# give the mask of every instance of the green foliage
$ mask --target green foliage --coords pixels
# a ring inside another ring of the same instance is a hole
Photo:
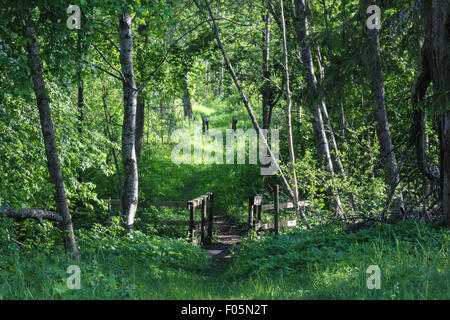
[[[82,254],[82,259],[79,263],[69,260],[65,254],[61,245],[55,245],[48,236],[33,240],[33,246],[21,245],[8,241],[8,237],[15,236],[11,222],[2,218],[0,232],[0,254],[2,258],[0,262],[0,299],[120,299],[143,298],[152,293],[152,286],[155,281],[162,281],[169,274],[175,274],[180,271],[185,272],[197,272],[208,265],[210,259],[204,251],[197,247],[184,242],[156,236],[149,236],[139,231],[134,231],[131,236],[125,236],[119,222],[116,218],[110,227],[96,225],[90,230],[80,230],[77,234],[78,245]],[[81,270],[82,286],[81,290],[69,290],[66,285],[66,280],[69,275],[66,271],[67,267],[74,264],[79,265]],[[5,231],[7,226],[9,231]]]
[[[0,299],[251,299],[449,299],[450,269],[448,264],[449,232],[432,225],[424,225],[408,222],[394,226],[386,225],[345,235],[343,225],[322,225],[309,230],[290,230],[277,237],[266,237],[244,243],[237,249],[232,263],[215,272],[209,270],[210,260],[202,249],[184,242],[164,237],[146,235],[140,231],[133,231],[132,237],[124,235],[118,219],[114,219],[109,227],[98,225],[89,230],[77,232],[82,259],[79,263],[69,260],[61,247],[48,240],[55,228],[44,238],[34,239],[32,247],[18,244],[9,240],[15,234],[13,230],[17,225],[7,219],[1,219],[0,235]],[[81,290],[69,290],[66,285],[67,267],[74,264],[79,265],[81,270]],[[379,265],[381,270],[381,290],[369,290],[366,285],[367,275],[366,270],[369,265]]]
[[[145,102],[144,145],[138,165],[139,199],[188,201],[210,190],[215,191],[215,212],[231,216],[236,223],[246,225],[248,197],[262,193],[264,203],[272,203],[273,184],[281,184],[277,176],[261,178],[258,165],[195,164],[179,165],[172,163],[171,154],[174,143],[170,138],[176,128],[187,128],[191,134],[203,115],[209,118],[210,127],[225,133],[236,115],[238,128],[246,130],[253,127],[205,17],[198,14],[195,6],[181,1],[122,1],[78,0],[82,15],[82,29],[69,31],[66,26],[67,1],[39,0],[16,6],[5,0],[0,0],[0,206],[55,210],[54,187],[49,178],[39,118],[28,65],[26,47],[30,42],[25,27],[34,26],[37,35],[64,181],[81,256],[82,290],[71,291],[65,286],[66,267],[74,263],[64,253],[61,233],[53,222],[15,221],[0,217],[0,299],[178,299],[182,298],[221,299],[321,298],[332,299],[449,299],[448,232],[435,226],[408,222],[393,226],[386,225],[346,235],[343,225],[328,224],[334,213],[329,201],[329,189],[339,192],[345,214],[377,218],[385,205],[387,186],[372,114],[373,106],[370,80],[365,72],[366,45],[365,9],[362,1],[310,1],[310,32],[306,38],[311,48],[320,48],[324,73],[321,78],[315,49],[313,56],[319,91],[324,95],[339,151],[330,150],[335,169],[334,176],[324,170],[314,137],[311,87],[307,86],[301,64],[291,5],[286,1],[287,34],[293,103],[293,126],[297,175],[300,200],[309,200],[307,216],[314,226],[312,230],[294,229],[275,237],[249,232],[250,241],[242,243],[233,261],[217,273],[211,272],[209,259],[203,250],[186,242],[187,227],[161,225],[160,220],[188,220],[187,209],[139,207],[133,232],[129,234],[120,226],[123,219],[114,207],[112,215],[106,209],[106,198],[119,198],[118,176],[122,175],[121,142],[123,111],[123,83],[101,70],[121,69],[116,33],[119,13],[127,10],[133,17],[133,58],[137,84],[146,86],[138,95]],[[419,50],[424,31],[420,18],[420,7],[399,1],[383,1],[380,41],[387,114],[397,161],[409,136],[412,111],[408,97],[419,64]],[[211,2],[221,30],[220,36],[257,119],[261,123],[261,101],[265,80],[262,76],[263,14],[269,11],[253,1]],[[271,128],[280,129],[280,163],[289,180],[292,174],[288,161],[283,57],[277,19],[272,19],[269,64],[273,103]],[[415,216],[425,194],[431,191],[423,217],[439,207],[439,196],[419,173],[412,148],[407,152],[397,193],[402,189],[408,215]],[[439,161],[439,144],[435,117],[441,106],[435,103],[437,93],[431,87],[420,107],[426,109],[427,159],[433,165]],[[382,272],[382,290],[367,291],[365,270],[369,264],[379,264]],[[186,88],[191,98],[194,119],[184,118],[183,98]],[[84,104],[81,110],[77,94],[83,82]],[[281,210],[281,220],[294,218],[291,210]],[[345,176],[336,170],[338,157],[343,164]],[[105,120],[104,102],[111,117],[111,124]],[[273,217],[264,212],[263,221],[272,221]],[[117,170],[113,158],[113,149],[118,158]],[[281,201],[289,201],[282,188]],[[273,3],[276,18],[280,8]],[[92,48],[95,43],[104,57]]]
[[[448,299],[450,282],[449,261],[449,231],[436,226],[417,224],[413,222],[407,222],[396,225],[385,225],[345,235],[343,226],[330,224],[318,226],[310,230],[290,230],[277,237],[265,237],[260,240],[253,240],[241,245],[227,274],[227,278],[280,277],[287,283],[292,280],[298,287],[297,294],[289,294],[290,298],[321,299]],[[372,291],[367,289],[366,284],[367,277],[366,270],[371,265],[379,265],[381,272],[381,289]]]

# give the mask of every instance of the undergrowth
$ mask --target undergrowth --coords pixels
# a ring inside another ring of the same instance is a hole
[[[76,263],[67,257],[59,240],[61,234],[47,222],[44,226],[29,221],[27,228],[18,228],[18,223],[2,218],[0,230],[0,299],[7,299],[449,299],[450,275],[448,263],[449,231],[440,228],[435,224],[425,225],[407,222],[393,226],[385,225],[349,234],[344,233],[344,226],[335,224],[319,225],[310,230],[296,229],[287,231],[278,236],[264,236],[259,240],[249,240],[241,244],[232,261],[224,264],[221,270],[210,270],[210,259],[204,250],[181,239],[165,237],[136,230],[129,234],[124,231],[116,218],[108,228],[98,224],[88,230],[82,229],[76,232],[82,260]],[[69,290],[66,284],[68,278],[67,267],[74,264],[81,269],[81,290]],[[381,272],[381,289],[368,290],[366,283],[369,275],[366,271],[369,265],[379,265]],[[27,238],[22,239],[26,232]]]

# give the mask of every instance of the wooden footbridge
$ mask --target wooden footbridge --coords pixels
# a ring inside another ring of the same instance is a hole
[[[214,228],[219,227],[214,224],[214,203],[215,193],[211,191],[193,199],[188,201],[151,201],[143,200],[139,201],[139,205],[145,207],[155,206],[158,207],[174,207],[185,208],[189,214],[189,220],[159,220],[158,223],[166,225],[189,226],[188,233],[190,241],[197,244],[211,244]],[[274,203],[263,204],[263,195],[255,195],[249,198],[248,213],[248,229],[258,232],[266,230],[273,230],[274,234],[279,234],[280,229],[294,227],[297,225],[297,219],[292,220],[280,221],[280,209],[290,209],[294,208],[294,202],[279,202],[279,187],[277,184],[274,194]],[[273,217],[273,222],[262,223],[262,212],[271,212]],[[120,199],[109,199],[109,211],[114,206],[120,206]],[[299,201],[298,205],[300,210],[304,210],[308,205],[308,201]]]
[[[139,205],[143,207],[148,207],[152,206],[159,207],[173,207],[186,208],[189,213],[189,220],[159,220],[159,224],[181,226],[189,226],[189,235],[190,241],[199,244],[210,243],[212,240],[214,211],[214,192],[210,191],[194,199],[187,201],[156,201],[158,202],[143,200],[139,201]],[[109,199],[109,204],[108,208],[110,212],[112,206],[120,206],[120,199]],[[199,220],[196,220],[196,209],[199,209],[200,213]],[[199,235],[196,234],[197,231],[201,231]]]

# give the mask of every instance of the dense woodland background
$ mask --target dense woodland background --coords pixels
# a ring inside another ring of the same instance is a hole
[[[217,298],[332,299],[450,299],[450,277],[448,260],[450,216],[450,6],[449,0],[342,1],[338,0],[270,0],[248,1],[221,0],[61,1],[0,1],[0,299],[158,298],[163,299]],[[276,183],[281,186],[282,200],[306,200],[311,205],[305,210],[282,211],[283,217],[301,217],[299,226],[278,235],[249,232],[231,259],[212,271],[209,256],[200,247],[187,242],[186,228],[158,224],[159,219],[187,218],[186,210],[138,206],[138,199],[186,201],[213,189],[215,193],[215,211],[229,216],[238,225],[246,226],[248,198],[259,193],[270,203]],[[171,157],[176,142],[170,138],[178,127],[194,131],[207,117],[210,129],[229,130],[234,116],[240,129],[280,129],[280,161],[274,176],[260,176],[260,165],[174,164]],[[78,263],[82,271],[82,289],[70,290],[66,287],[67,266]],[[382,274],[381,290],[367,290],[367,266],[379,264]],[[367,28],[367,8],[374,4],[381,8],[381,29]],[[82,28],[70,30],[67,25],[69,4],[80,6]],[[107,208],[110,198],[121,199],[120,207]]]

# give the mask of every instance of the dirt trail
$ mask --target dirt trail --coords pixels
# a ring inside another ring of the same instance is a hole
[[[239,226],[232,222],[228,216],[224,215],[215,215],[213,221],[214,225],[214,229],[217,233],[216,241],[213,243],[208,245],[204,245],[203,248],[210,254],[213,259],[213,266],[227,259],[231,258],[231,251],[235,245],[239,245],[239,243],[245,235],[246,231]]]

